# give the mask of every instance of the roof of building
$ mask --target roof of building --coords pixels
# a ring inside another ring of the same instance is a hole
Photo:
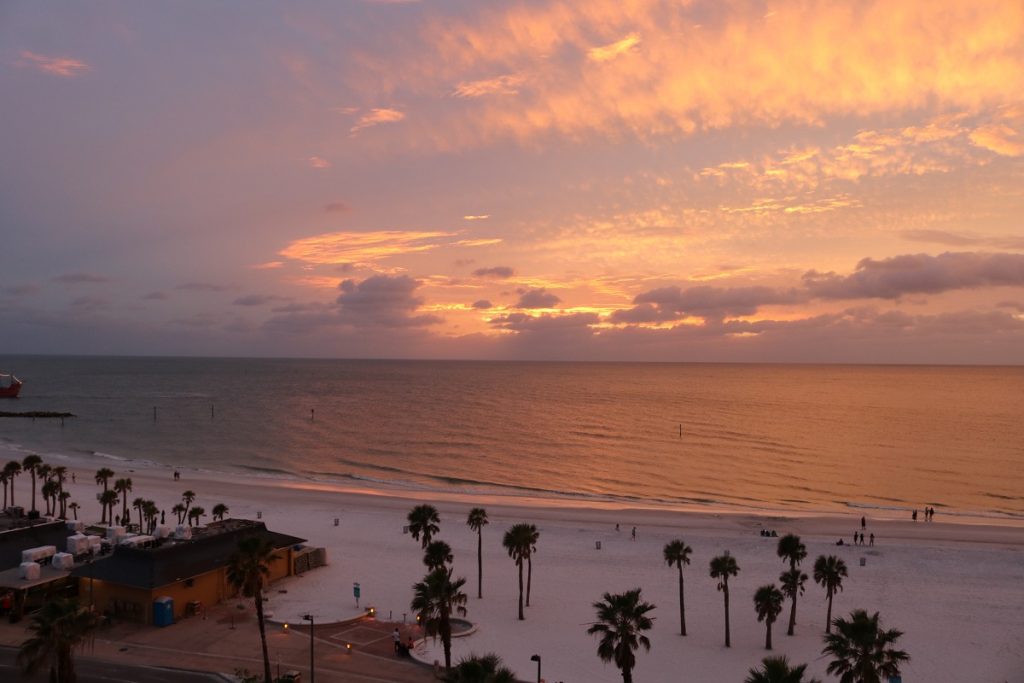
[[[28,526],[23,526],[0,531],[0,571],[19,567],[22,556],[22,551],[30,548],[48,545],[57,546],[58,551],[63,551],[66,546],[66,538],[74,532],[68,530],[66,522],[62,521],[48,522],[44,521]]]
[[[255,536],[268,539],[276,550],[303,543],[305,539],[269,531],[263,522],[230,518],[221,522],[215,522],[195,531],[192,540],[167,542],[152,548],[137,548],[117,546],[112,555],[77,567],[72,572],[73,576],[96,579],[118,584],[147,589],[154,589],[201,575],[226,565],[242,539]]]

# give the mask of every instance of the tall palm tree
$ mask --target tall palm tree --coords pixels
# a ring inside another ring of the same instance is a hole
[[[276,557],[272,543],[267,540],[254,536],[240,540],[237,551],[229,558],[226,570],[228,582],[244,596],[254,600],[260,636],[264,667],[264,683],[272,683],[269,654],[266,637],[263,607],[263,590],[269,580],[269,565]]]
[[[437,540],[430,543],[425,550],[423,561],[429,571],[441,568],[453,561],[453,554],[451,548],[446,542]]]
[[[426,549],[435,534],[439,532],[440,517],[437,510],[433,505],[421,504],[413,508],[407,515],[408,526],[414,540],[421,540],[421,548]]]
[[[489,523],[486,509],[477,507],[470,510],[467,519],[467,525],[478,534],[478,599],[482,599],[482,528]]]
[[[830,633],[832,618],[831,618],[833,602],[833,598],[837,589],[842,590],[842,579],[848,577],[847,566],[843,560],[835,556],[827,556],[821,555],[816,559],[813,571],[814,581],[826,589],[826,595],[828,602],[826,626],[826,633]]]
[[[894,648],[895,642],[904,634],[896,629],[884,630],[880,628],[878,611],[870,616],[863,610],[854,610],[849,619],[835,618],[836,632],[825,635],[826,646],[822,653],[833,657],[827,668],[827,673],[839,676],[841,683],[881,683],[885,677],[899,676],[900,665],[909,661],[910,657],[905,651]]]
[[[45,506],[45,513],[48,517],[52,514],[55,507],[54,503],[59,490],[59,486],[56,481],[48,480],[43,483],[41,489],[41,493]]]
[[[9,474],[6,468],[2,468],[4,469],[0,469],[0,482],[3,486],[3,494],[4,498],[3,503],[3,509],[7,509],[8,490]]]
[[[772,650],[772,626],[781,612],[784,599],[782,592],[771,583],[760,587],[755,593],[754,602],[759,622],[763,620],[766,624],[766,634],[765,649]]]
[[[119,493],[123,503],[122,520],[122,524],[128,524],[125,520],[128,516],[128,495],[132,490],[132,480],[129,478],[120,478],[115,481],[112,489]]]
[[[500,657],[492,653],[480,656],[472,655],[463,659],[444,676],[445,683],[516,683],[515,675],[511,670],[504,666]]]
[[[136,510],[138,514],[139,524],[140,533],[142,533],[143,525],[143,508],[145,504],[146,500],[141,497],[136,497],[132,503],[132,507]]]
[[[156,521],[160,511],[154,501],[150,500],[145,500],[142,507],[144,515],[147,521],[147,533],[153,533],[156,526]]]
[[[10,488],[10,506],[16,506],[14,492],[15,488],[14,484],[17,477],[22,471],[22,467],[21,463],[15,460],[10,460],[5,466],[4,470],[7,474]]]
[[[730,576],[736,576],[740,570],[735,559],[727,552],[722,555],[713,558],[710,563],[710,576],[719,580],[717,586],[718,590],[723,592],[724,598],[725,620],[725,647],[731,647],[729,613],[729,597],[728,580]]]
[[[524,594],[523,575],[523,569],[524,561],[530,556],[532,536],[531,525],[526,523],[521,523],[515,525],[507,530],[503,538],[503,546],[507,551],[509,556],[514,560],[518,570],[519,589],[518,616],[519,620],[524,620],[523,601]]]
[[[182,502],[186,509],[190,508],[192,503],[196,500],[196,493],[191,490],[185,490],[182,495]]]
[[[65,598],[54,598],[44,603],[41,609],[33,614],[29,630],[34,634],[22,643],[16,660],[26,674],[31,675],[45,665],[49,664],[49,680],[53,683],[74,683],[76,679],[73,655],[74,651],[91,640],[91,635],[98,623],[97,614],[73,600]]]
[[[109,481],[114,477],[115,473],[114,471],[105,467],[96,471],[95,478],[96,485],[102,485],[104,492],[108,490]]]
[[[38,473],[37,469],[43,462],[41,457],[36,454],[28,454],[22,461],[22,470],[30,473],[32,481],[31,511],[36,511],[35,495],[36,491],[36,477]]]
[[[665,561],[670,568],[674,565],[678,568],[679,600],[681,631],[681,635],[686,636],[687,634],[685,615],[684,586],[684,580],[682,566],[690,564],[690,555],[693,549],[680,539],[677,539],[672,541],[664,546],[663,555]]]
[[[110,517],[109,517],[111,525],[113,525],[113,508],[118,504],[119,500],[116,491],[110,490],[106,490],[100,494],[99,501],[101,504],[103,510],[101,523],[106,524],[108,519],[107,515],[108,509],[109,511]]]
[[[653,618],[647,615],[656,606],[641,600],[641,589],[637,588],[621,594],[604,593],[602,602],[594,603],[598,621],[588,628],[587,634],[600,634],[597,653],[603,662],[613,661],[620,670],[624,683],[632,683],[632,671],[636,663],[635,652],[641,647],[650,651],[650,640],[642,633],[651,629],[653,625]]]
[[[794,635],[796,617],[797,595],[803,593],[803,583],[807,579],[806,575],[798,575],[803,577],[803,581],[797,581],[798,577],[797,569],[802,561],[807,555],[807,551],[799,536],[792,534],[787,534],[779,539],[777,547],[777,555],[789,563],[790,571],[780,576],[784,591],[792,600],[789,624],[787,635]],[[795,583],[799,583],[799,588],[795,587]],[[785,577],[789,576],[789,584]]]
[[[794,635],[794,631],[796,615],[796,604],[797,594],[802,595],[808,576],[798,568],[791,568],[780,575],[779,579],[782,585],[782,592],[792,599],[787,635]]]
[[[529,524],[529,528],[530,546],[529,551],[526,557],[527,565],[526,607],[530,606],[530,601],[532,581],[532,557],[537,549],[536,545],[539,538],[539,531],[535,525]]]
[[[184,516],[188,510],[185,505],[181,503],[177,503],[171,508],[172,513],[178,515],[178,523],[179,525],[184,523]]]
[[[80,505],[76,502],[71,502],[68,507],[73,513],[74,520],[78,521],[78,510],[80,509]]]
[[[215,520],[223,521],[226,514],[228,514],[229,510],[228,506],[222,503],[218,503],[213,507],[212,511],[212,515]]]
[[[465,583],[465,577],[452,581],[452,569],[440,567],[427,574],[424,579],[413,586],[414,596],[410,607],[417,615],[424,628],[425,635],[441,638],[444,652],[446,670],[451,670],[451,626],[450,619],[453,612],[464,616],[466,612],[465,604],[468,599],[461,589]]]
[[[786,656],[780,657],[769,657],[762,660],[761,667],[751,669],[744,683],[821,683],[813,678],[807,681],[803,679],[807,664],[802,664],[791,668]]]
[[[200,517],[205,515],[205,509],[200,506],[194,506],[188,510],[188,519],[195,519],[195,526],[199,527],[200,523]]]
[[[68,491],[62,491],[58,494],[59,504],[60,504],[59,517],[61,519],[66,519],[68,501],[72,494]]]

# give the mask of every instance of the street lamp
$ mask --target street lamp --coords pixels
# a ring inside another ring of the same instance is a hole
[[[537,683],[541,683],[541,655],[535,654],[530,657],[531,661],[537,662]]]
[[[301,618],[310,622],[310,683],[315,683],[314,651],[314,615],[310,614],[304,614]]]

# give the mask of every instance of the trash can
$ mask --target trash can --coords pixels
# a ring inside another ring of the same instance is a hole
[[[164,627],[174,624],[174,599],[168,596],[164,596],[154,600],[153,609],[153,622],[155,626]]]

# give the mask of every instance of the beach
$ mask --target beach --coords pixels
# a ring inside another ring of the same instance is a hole
[[[775,582],[785,566],[776,555],[777,539],[761,537],[761,529],[799,534],[809,550],[802,569],[810,575],[816,556],[834,554],[845,560],[850,572],[835,600],[833,616],[845,616],[855,608],[881,612],[883,626],[905,632],[899,643],[913,658],[904,669],[904,681],[1024,682],[1024,528],[1015,525],[955,524],[942,520],[913,522],[904,516],[868,517],[866,532],[876,534],[875,547],[850,545],[861,516],[788,516],[632,508],[575,500],[431,492],[428,497],[403,489],[345,487],[292,478],[253,477],[186,469],[176,482],[169,467],[90,457],[48,456],[50,464],[66,464],[77,478],[68,488],[83,507],[79,516],[90,521],[98,517],[93,473],[104,465],[133,480],[131,497],[151,498],[166,511],[190,488],[208,513],[219,502],[229,506],[229,516],[263,520],[271,530],[299,536],[327,549],[329,566],[274,584],[267,609],[275,622],[299,621],[301,614],[313,613],[320,624],[354,617],[372,605],[380,619],[411,622],[411,586],[425,575],[420,544],[402,531],[409,508],[425,501],[437,506],[442,520],[438,538],[452,545],[455,576],[466,577],[467,618],[478,627],[473,634],[453,642],[453,660],[471,653],[497,652],[523,681],[537,676],[531,655],[540,654],[546,681],[619,681],[619,671],[597,659],[595,638],[585,633],[601,594],[642,587],[644,599],[656,605],[650,652],[638,653],[636,681],[738,681],[767,654],[787,655],[792,662],[808,664],[808,672],[824,680],[827,660],[821,656],[826,607],[824,590],[810,580],[798,603],[796,636],[785,636],[789,601],[774,628],[774,652],[764,651],[764,625],[757,622],[751,597],[758,586]],[[532,600],[522,623],[516,617],[517,569],[500,543],[505,530],[517,522],[535,523],[541,533],[533,563]],[[741,573],[730,581],[732,648],[724,649],[723,600],[708,572],[709,559],[727,550],[736,558]],[[693,548],[692,563],[684,568],[688,637],[680,637],[677,570],[663,563],[662,547],[678,537]],[[484,598],[477,599],[476,534],[465,525],[469,508],[485,506],[491,523],[483,529]],[[444,661],[440,645],[429,642],[419,658]],[[18,504],[27,503],[28,483],[18,479]],[[362,591],[358,609],[351,589],[357,581]]]

